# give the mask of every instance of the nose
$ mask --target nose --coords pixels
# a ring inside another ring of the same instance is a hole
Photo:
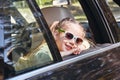
[[[71,39],[69,43],[72,47],[76,47],[77,46],[75,40],[73,39]]]

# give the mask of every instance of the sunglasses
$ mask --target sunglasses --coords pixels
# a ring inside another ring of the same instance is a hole
[[[77,44],[80,44],[84,41],[80,38],[76,37],[71,33],[69,32],[65,32],[65,38],[70,39],[68,40],[74,39]]]

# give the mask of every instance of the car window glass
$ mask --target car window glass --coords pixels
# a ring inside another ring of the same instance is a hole
[[[26,1],[21,0],[23,1],[15,1],[10,5],[12,6],[10,10],[11,22],[11,37],[10,42],[11,40],[11,45],[5,52],[5,61],[6,63],[11,65],[14,69],[15,70],[15,74],[18,74],[26,71],[30,71],[48,64],[53,63],[53,58],[51,54],[50,50],[41,30],[38,25],[38,24],[35,19],[29,7],[26,2]]]

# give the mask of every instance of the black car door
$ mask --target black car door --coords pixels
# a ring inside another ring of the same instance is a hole
[[[109,8],[104,8],[107,7],[107,6],[104,0],[78,0],[80,3],[85,13],[88,20],[88,22],[84,24],[88,26],[91,29],[95,43],[96,43],[94,47],[91,47],[89,50],[83,51],[84,52],[80,55],[71,55],[64,58],[61,57],[50,31],[49,32],[49,28],[47,22],[44,17],[40,7],[38,6],[37,1],[33,0],[27,0],[28,5],[35,18],[39,26],[43,33],[48,45],[49,45],[50,49],[53,53],[52,56],[54,60],[53,61],[53,62],[48,64],[41,67],[33,68],[30,71],[28,67],[25,71],[21,71],[17,73],[19,74],[12,74],[12,72],[13,70],[9,71],[9,73],[5,79],[12,80],[19,80],[19,79],[23,80],[27,79],[25,80],[93,80],[106,79],[104,80],[114,79],[118,80],[120,79],[119,75],[120,67],[119,69],[120,57],[120,53],[119,55],[120,48],[120,44],[119,29],[117,24]],[[9,64],[9,62],[4,62],[11,66],[14,66],[11,64]],[[26,28],[29,29],[29,28],[30,27]]]

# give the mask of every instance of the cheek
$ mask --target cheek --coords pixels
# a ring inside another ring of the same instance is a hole
[[[56,38],[56,43],[62,44],[63,42],[63,37],[61,35],[57,35]]]
[[[62,39],[58,39],[56,42],[58,47],[60,51],[63,51],[65,46],[65,41]]]

